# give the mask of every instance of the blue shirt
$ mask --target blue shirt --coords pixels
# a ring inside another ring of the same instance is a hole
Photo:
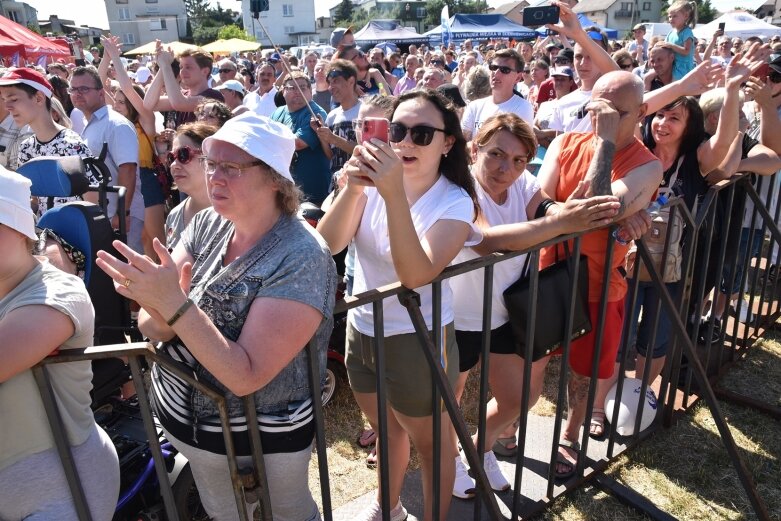
[[[328,194],[331,184],[330,163],[323,150],[319,138],[310,125],[311,112],[305,107],[291,113],[285,105],[276,109],[270,118],[289,127],[297,137],[305,142],[309,146],[296,151],[291,168],[291,173],[295,182],[304,193],[307,200],[319,206]],[[325,122],[328,114],[316,103],[310,101],[310,106],[317,115]]]
[[[672,43],[681,47],[685,47],[687,40],[692,39],[691,47],[688,55],[683,55],[675,52],[672,75],[674,81],[679,80],[695,67],[694,57],[694,53],[696,49],[696,40],[690,27],[686,26],[682,31],[673,30],[666,36],[666,42]]]

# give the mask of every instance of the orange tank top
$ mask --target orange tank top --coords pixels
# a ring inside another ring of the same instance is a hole
[[[573,133],[566,133],[562,139],[559,160],[560,169],[558,185],[554,196],[556,201],[565,201],[571,194],[588,171],[594,152],[591,142],[594,137],[593,133]],[[609,236],[609,228],[603,228],[583,235],[581,242],[581,254],[588,257],[589,287],[589,301],[598,302],[601,297],[606,247]],[[611,176],[612,182],[620,179],[639,166],[655,160],[655,156],[645,147],[641,141],[635,138],[633,143],[616,152],[613,161]],[[615,243],[611,263],[611,274],[608,291],[608,302],[620,301],[625,295],[628,287],[624,278],[617,270],[623,264],[630,245]],[[543,268],[554,263],[556,259],[556,253],[554,247],[543,248],[539,267]],[[558,246],[560,260],[564,255],[563,243]]]

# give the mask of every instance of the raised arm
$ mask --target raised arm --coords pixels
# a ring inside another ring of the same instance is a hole
[[[340,191],[317,226],[317,230],[325,240],[333,254],[344,250],[356,234],[367,200],[363,188],[368,185],[365,181],[361,183],[361,172],[356,159],[352,158],[343,166],[343,174],[346,178],[346,184]]]
[[[576,14],[567,4],[554,0],[550,4],[557,5],[560,9],[560,24],[548,24],[547,28],[558,32],[564,39],[570,38],[580,45],[591,57],[594,64],[603,74],[612,71],[616,71],[620,70],[617,64],[605,50],[593,40],[589,36],[582,28]]]
[[[155,134],[155,119],[154,112],[144,105],[144,100],[135,90],[131,79],[128,75],[123,63],[120,58],[119,38],[115,36],[106,37],[102,35],[101,40],[104,47],[104,51],[110,58],[114,64],[117,80],[120,84],[120,88],[126,98],[133,106],[139,115],[139,120],[145,133],[152,139]]]
[[[753,97],[755,104],[755,110],[758,111],[760,119],[760,130],[759,141],[765,146],[781,155],[781,119],[778,112],[778,101],[773,97],[770,83],[769,81],[763,82],[757,78],[752,76],[746,83],[746,91],[749,96]]]
[[[169,111],[173,109],[166,98],[161,97],[164,85],[164,80],[161,72],[162,66],[158,63],[159,71],[154,77],[146,92],[143,102],[144,106],[147,110]]]
[[[197,106],[203,98],[200,96],[185,96],[182,91],[176,79],[171,66],[174,59],[173,53],[169,50],[163,49],[161,44],[158,43],[158,49],[157,58],[160,69],[159,73],[162,74],[166,91],[167,99],[173,110],[184,112],[194,112]]]

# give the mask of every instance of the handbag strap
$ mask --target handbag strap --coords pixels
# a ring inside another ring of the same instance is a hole
[[[139,128],[141,129],[141,132],[144,137],[147,141],[149,145],[152,152],[154,158],[160,161],[159,155],[158,154],[156,148],[147,134],[143,128],[143,126],[139,124]]]
[[[677,179],[681,165],[682,165],[685,155],[681,155],[678,159],[675,169],[669,180],[667,184],[667,189],[672,191],[674,185]]]

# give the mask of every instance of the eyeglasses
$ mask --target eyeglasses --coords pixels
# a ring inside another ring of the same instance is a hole
[[[633,63],[631,62],[627,62],[625,63],[619,64],[619,67],[622,69],[628,69],[630,70],[634,68]]]
[[[531,70],[529,69],[525,69],[522,71],[524,74],[528,74],[531,73]]]
[[[347,79],[349,76],[349,74],[343,71],[338,70],[334,70],[334,71],[329,72],[326,77],[326,80],[329,81],[336,78],[343,78]]]
[[[781,73],[780,73],[776,71],[770,71],[768,78],[772,83],[781,83]]]
[[[229,179],[234,179],[240,177],[244,171],[257,166],[265,165],[264,161],[255,161],[244,164],[240,164],[229,162],[218,162],[211,160],[206,157],[201,157],[199,160],[207,178],[213,177],[216,173],[218,169],[222,171],[224,176]]]
[[[77,93],[81,95],[86,95],[89,91],[94,90],[102,90],[102,87],[91,87],[83,86],[81,87],[71,87],[67,89],[68,94],[73,94]]]
[[[233,69],[220,69],[219,68],[218,73],[222,74],[226,74],[231,72],[235,72],[235,70]]]
[[[442,65],[444,62],[440,60],[432,60],[431,59],[430,64],[435,65]]]
[[[307,83],[308,84],[297,83],[298,87],[295,86],[297,85],[291,84],[286,84],[283,88],[287,91],[292,91],[297,92],[299,88],[304,91],[307,89],[311,89],[311,85]]]
[[[502,66],[494,64],[490,64],[488,67],[490,71],[494,72],[498,70],[499,71],[503,74],[510,74],[517,71],[507,66]]]
[[[398,143],[402,142],[406,137],[409,134],[413,143],[419,146],[426,146],[431,143],[435,132],[445,132],[444,130],[425,125],[420,125],[409,127],[401,123],[392,122],[389,127],[389,139],[391,142]]]
[[[169,165],[173,163],[175,159],[181,165],[185,165],[189,163],[194,159],[201,156],[201,149],[184,146],[177,149],[173,149],[167,154],[167,158]]]

